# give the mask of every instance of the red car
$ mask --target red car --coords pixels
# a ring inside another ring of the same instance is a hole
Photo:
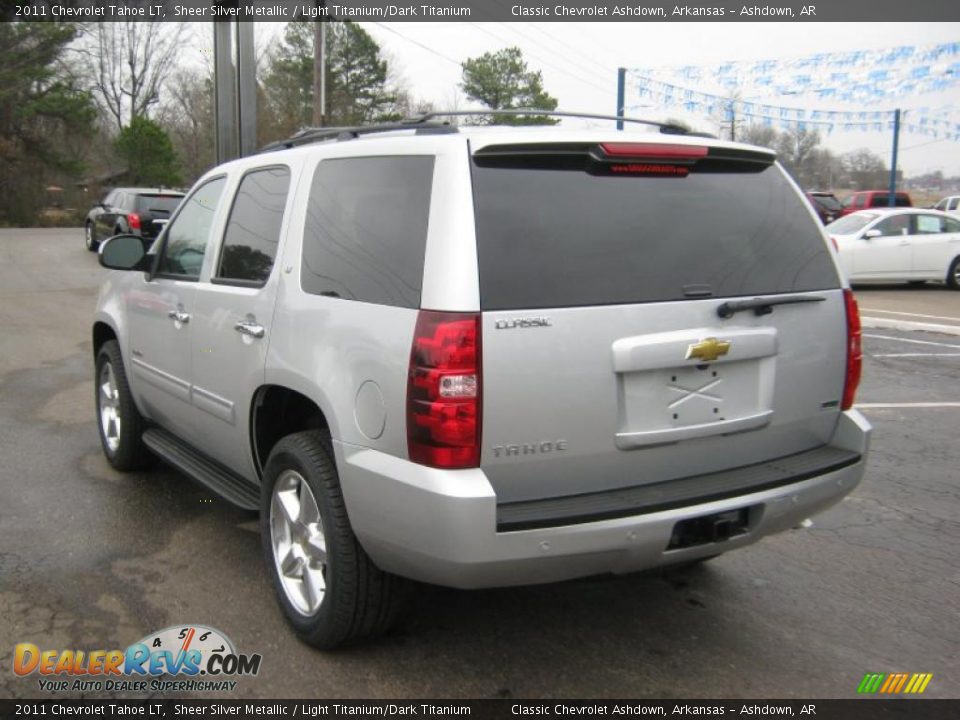
[[[889,190],[869,190],[855,192],[843,201],[842,216],[865,209],[889,207]],[[895,207],[912,207],[913,203],[908,193],[899,191],[895,193]]]

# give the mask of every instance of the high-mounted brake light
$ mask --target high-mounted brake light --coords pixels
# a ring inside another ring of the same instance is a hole
[[[853,407],[856,392],[860,381],[862,369],[862,331],[857,302],[851,290],[848,288],[843,291],[845,304],[847,327],[847,353],[846,374],[841,409],[847,410]]]
[[[708,147],[674,144],[644,143],[602,143],[600,147],[607,156],[623,158],[637,158],[667,160],[694,160],[706,157],[708,151]]]
[[[478,467],[480,457],[481,411],[481,342],[480,315],[476,313],[452,313],[421,310],[418,316],[411,351],[407,391],[407,436],[409,457],[413,462],[445,469]]]
[[[128,225],[131,230],[141,230],[141,219],[138,213],[129,213],[127,216]]]

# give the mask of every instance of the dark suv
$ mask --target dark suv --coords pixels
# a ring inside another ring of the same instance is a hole
[[[824,226],[832,222],[843,214],[843,206],[832,192],[816,191],[808,191],[806,195]]]
[[[108,192],[88,214],[84,224],[85,243],[88,250],[96,251],[101,241],[112,236],[125,233],[139,235],[150,240],[157,236],[185,195],[173,190],[158,188],[117,188]]]

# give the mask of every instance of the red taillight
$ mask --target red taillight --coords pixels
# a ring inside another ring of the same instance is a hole
[[[675,144],[643,143],[602,143],[601,147],[607,156],[637,158],[685,160],[694,160],[706,157],[708,151],[707,147]]]
[[[140,216],[136,213],[129,213],[127,216],[128,225],[131,230],[141,230],[141,220]]]
[[[851,290],[845,288],[844,295],[847,325],[847,359],[845,383],[841,408],[847,410],[853,407],[856,391],[861,378],[862,364],[862,332],[857,302]]]
[[[466,468],[479,466],[480,455],[481,411],[481,341],[480,318],[479,313],[450,313],[424,310],[419,312],[412,344],[407,389],[407,433],[409,458],[414,462],[440,468]]]

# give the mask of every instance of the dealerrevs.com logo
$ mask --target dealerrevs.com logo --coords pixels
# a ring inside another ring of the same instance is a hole
[[[28,642],[16,644],[14,652],[13,671],[19,677],[38,675],[39,690],[46,692],[166,692],[233,691],[237,684],[235,677],[258,675],[262,655],[237,653],[232,642],[220,631],[204,625],[170,626],[149,635],[123,650],[68,650],[42,649],[36,644]]]

